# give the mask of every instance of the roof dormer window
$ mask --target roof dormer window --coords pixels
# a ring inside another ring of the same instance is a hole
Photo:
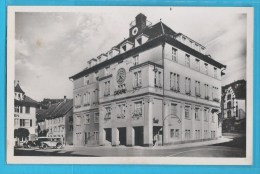
[[[138,44],[141,45],[142,45],[142,38],[138,38],[140,39],[137,39]]]
[[[126,49],[126,45],[123,45],[122,48],[124,51],[125,53]]]

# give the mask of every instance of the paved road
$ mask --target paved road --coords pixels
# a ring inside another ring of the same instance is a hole
[[[145,156],[143,157],[152,156],[177,157],[245,157],[246,153],[244,149],[232,147],[222,146],[214,146],[210,146],[190,147],[186,148],[174,149],[158,149],[137,147],[131,148],[133,147],[108,147],[110,148],[102,147],[95,147],[75,148],[53,149],[48,149],[44,150],[40,149],[25,149],[21,148],[19,149],[15,149],[15,155],[20,156],[90,156],[94,157],[107,156],[121,156],[121,157],[125,156],[129,157],[134,156]]]
[[[20,148],[14,148],[14,155],[19,156],[87,156],[91,157],[112,156],[119,156],[123,157],[140,156],[147,157],[151,156],[158,157],[158,156],[165,157],[246,157],[246,146],[245,142],[246,138],[245,136],[232,136],[232,139],[229,139],[229,141],[219,141],[219,143],[206,142],[208,144],[206,145],[202,143],[194,143],[193,145],[189,144],[183,145],[179,145],[182,148],[175,148],[179,146],[178,145],[174,146],[156,147],[126,147],[122,146],[116,147],[66,147],[62,149],[48,149],[44,150],[37,148],[28,149]]]

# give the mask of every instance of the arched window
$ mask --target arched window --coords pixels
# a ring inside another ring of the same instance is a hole
[[[227,103],[227,108],[230,109],[231,107],[231,101]]]
[[[230,93],[227,97],[227,100],[231,100],[231,95]]]
[[[227,113],[227,117],[230,118],[231,118],[231,110],[228,110]]]

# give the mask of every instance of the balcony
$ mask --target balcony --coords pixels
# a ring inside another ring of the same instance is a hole
[[[195,96],[200,98],[202,96],[199,94],[195,94],[197,95]]]
[[[209,100],[209,96],[205,96],[205,99],[208,100]]]
[[[191,96],[191,91],[186,91],[186,93],[185,94],[189,96]]]
[[[180,88],[179,87],[177,88],[171,87],[170,90],[172,90],[174,92],[179,93],[180,92]]]

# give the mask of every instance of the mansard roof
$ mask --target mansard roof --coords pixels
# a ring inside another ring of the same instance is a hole
[[[118,49],[119,49],[121,45],[127,41],[130,42],[134,43],[135,39],[141,34],[147,35],[149,37],[147,42],[139,46],[129,50],[123,53],[119,54],[112,58],[108,60],[102,62],[94,66],[89,68],[84,68],[82,71],[68,78],[72,79],[77,79],[85,75],[98,70],[112,63],[114,63],[121,60],[134,55],[138,53],[149,49],[156,46],[161,45],[167,42],[168,43],[177,47],[195,56],[208,63],[212,64],[217,67],[220,68],[226,68],[226,66],[218,62],[209,56],[201,53],[191,48],[177,40],[174,38],[179,34],[172,30],[172,29],[162,22],[158,22],[158,23],[144,29],[142,32],[135,36],[130,37],[124,40],[115,46],[114,47]]]

